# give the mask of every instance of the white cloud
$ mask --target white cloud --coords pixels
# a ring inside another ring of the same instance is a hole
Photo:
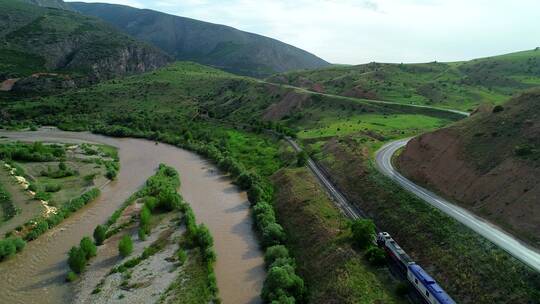
[[[226,25],[272,37],[310,51],[332,62],[341,63],[361,63],[373,61],[408,62],[461,60],[536,47],[540,44],[538,32],[540,21],[537,13],[540,9],[540,0],[520,0],[518,5],[512,0],[313,0],[225,0],[221,1],[201,0],[161,0],[157,1],[143,0],[101,0],[108,2],[155,9],[178,15]]]

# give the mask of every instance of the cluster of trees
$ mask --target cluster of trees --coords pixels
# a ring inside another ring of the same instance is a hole
[[[5,159],[9,160],[33,162],[45,162],[52,161],[63,158],[65,155],[65,149],[59,145],[45,145],[39,141],[31,144],[18,142],[16,143],[10,143],[0,144],[0,159]]]
[[[0,240],[0,261],[1,261],[13,255],[18,252],[19,252],[24,248],[26,244],[25,241],[20,238],[5,238],[7,239]]]
[[[48,177],[56,179],[72,176],[76,175],[79,173],[77,171],[70,168],[64,163],[66,162],[59,162],[57,170],[53,170],[51,166],[47,166],[47,170],[42,170],[40,173],[41,177],[42,176]]]
[[[355,245],[360,249],[365,251],[365,257],[372,265],[376,266],[380,266],[386,264],[386,256],[384,250],[374,245],[374,240],[376,233],[375,226],[372,220],[366,219],[359,219],[352,222],[350,226],[351,231],[352,235],[352,240]]]
[[[120,168],[119,163],[118,161],[105,161],[104,164],[105,164],[106,172],[106,176],[109,180],[113,180],[117,178],[116,177]]]
[[[67,277],[67,280],[70,281],[74,280],[77,276],[85,270],[88,260],[93,257],[97,255],[97,248],[93,241],[88,237],[83,237],[80,242],[79,246],[73,246],[68,253],[68,264],[71,270]]]
[[[289,254],[287,248],[283,245],[275,245],[267,248],[264,257],[266,266],[268,270],[268,274],[262,291],[262,297],[267,301],[273,303],[295,303],[304,298],[305,294],[305,288],[304,283],[301,277],[297,275],[295,269],[296,267],[294,259]]]

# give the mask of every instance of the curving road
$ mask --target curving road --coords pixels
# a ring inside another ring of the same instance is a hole
[[[494,225],[466,210],[444,199],[432,192],[422,187],[415,184],[411,181],[403,176],[393,167],[392,158],[396,151],[405,146],[412,138],[408,138],[391,142],[384,145],[376,154],[376,163],[378,170],[396,182],[402,187],[463,224],[484,237],[519,260],[540,272],[540,252],[523,243],[511,235]]]

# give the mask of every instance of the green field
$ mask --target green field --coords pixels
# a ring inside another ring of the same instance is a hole
[[[326,118],[318,122],[315,127],[306,129],[298,133],[298,138],[305,139],[323,137],[342,136],[355,133],[370,132],[375,132],[383,137],[387,140],[415,135],[447,125],[450,121],[446,119],[417,114],[394,114],[388,115],[367,114],[363,115],[356,115],[340,119],[335,117],[330,118]]]

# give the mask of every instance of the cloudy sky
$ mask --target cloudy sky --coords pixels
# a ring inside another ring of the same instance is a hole
[[[457,61],[533,48],[540,45],[540,1],[536,0],[219,0],[81,0],[87,2],[105,2],[129,5],[134,7],[152,9],[176,15],[232,26],[239,29],[272,37],[304,49],[334,63],[360,64],[373,61],[390,62]]]

